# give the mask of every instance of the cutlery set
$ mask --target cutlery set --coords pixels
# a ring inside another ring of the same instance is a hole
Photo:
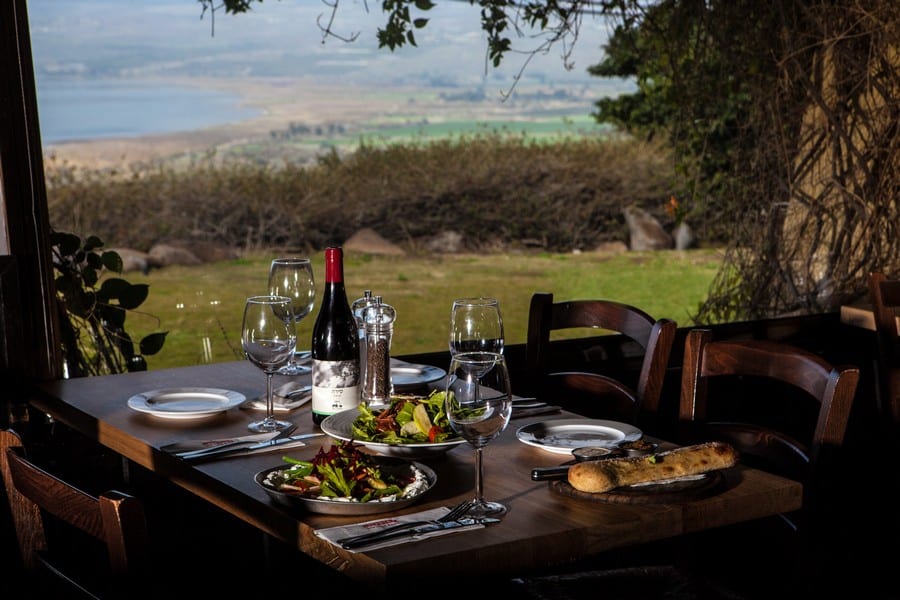
[[[271,438],[259,441],[257,436],[246,436],[250,439],[240,439],[191,451],[174,452],[174,455],[185,460],[198,462],[216,458],[223,458],[231,456],[253,454],[302,446],[307,445],[305,440],[325,436],[322,432],[290,435],[296,427],[295,425],[287,429],[279,432],[273,432]]]
[[[486,517],[482,518],[462,517],[457,519],[445,521],[440,519],[427,522],[418,521],[409,523],[405,523],[378,531],[340,539],[335,542],[345,549],[354,549],[380,542],[401,537],[413,538],[432,532],[499,523],[500,519]]]
[[[513,398],[513,410],[511,418],[534,416],[559,412],[561,407],[549,404],[532,397]]]

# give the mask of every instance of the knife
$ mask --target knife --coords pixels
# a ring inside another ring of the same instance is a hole
[[[234,456],[265,452],[279,449],[283,449],[307,445],[304,440],[312,438],[324,436],[326,434],[321,433],[312,433],[300,434],[288,437],[274,439],[247,446],[235,446],[211,449],[205,452],[181,457],[186,460],[193,461],[202,461],[211,458],[220,458],[228,456]]]
[[[200,455],[216,449],[243,446],[248,446],[263,442],[288,436],[296,429],[296,425],[291,425],[290,427],[280,431],[242,436],[229,439],[211,440],[203,442],[195,442],[202,444],[202,447],[193,449],[182,449],[178,451],[172,451],[179,447],[183,447],[189,444],[184,442],[162,447],[161,449],[171,453],[180,458],[188,458],[194,455]]]
[[[341,539],[336,541],[343,549],[353,549],[399,537],[414,537],[428,533],[478,525],[486,525],[500,522],[498,518],[469,518],[465,517],[453,521],[445,522],[436,522],[410,527],[391,528],[384,530]]]

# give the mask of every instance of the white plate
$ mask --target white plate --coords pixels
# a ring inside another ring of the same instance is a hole
[[[247,399],[244,395],[230,390],[214,388],[190,387],[181,387],[156,390],[140,393],[129,398],[127,403],[129,407],[137,411],[160,417],[174,419],[189,419],[213,415],[238,406]]]
[[[620,442],[636,440],[642,438],[642,431],[634,426],[616,421],[577,419],[565,419],[528,424],[518,429],[516,435],[521,442],[558,454],[570,454],[575,448],[591,446],[612,447]]]
[[[427,365],[392,361],[390,370],[391,382],[396,392],[401,388],[419,386],[439,380],[446,376],[446,371],[438,367]]]
[[[458,445],[465,443],[465,439],[460,437],[452,440],[436,443],[417,443],[395,444],[358,440],[353,439],[352,426],[353,421],[360,415],[357,407],[328,416],[324,419],[320,426],[323,432],[335,439],[343,441],[354,441],[379,454],[409,459],[433,457],[444,453]]]

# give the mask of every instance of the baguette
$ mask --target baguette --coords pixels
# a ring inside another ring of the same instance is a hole
[[[577,462],[568,468],[568,482],[577,490],[590,493],[599,493],[606,492],[618,487],[663,480],[708,472],[734,466],[738,460],[738,453],[731,445],[720,442],[708,442],[674,449],[645,456]]]

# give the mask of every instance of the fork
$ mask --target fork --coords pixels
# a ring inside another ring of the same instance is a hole
[[[341,539],[335,542],[339,544],[344,544],[350,542],[357,544],[371,538],[378,538],[389,532],[396,532],[431,524],[452,522],[463,516],[467,511],[471,505],[471,501],[464,501],[451,509],[448,513],[436,519],[406,522],[369,533],[359,535]]]

